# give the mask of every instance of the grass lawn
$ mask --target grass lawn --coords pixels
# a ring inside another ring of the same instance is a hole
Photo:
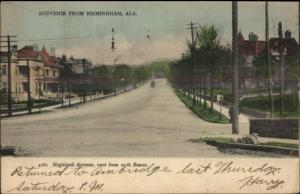
[[[227,117],[220,113],[214,110],[212,110],[212,111],[208,108],[205,108],[198,103],[196,106],[193,106],[193,104],[192,99],[189,98],[178,91],[174,91],[177,95],[186,106],[194,112],[201,118],[206,121],[216,123],[229,123],[229,119]],[[208,107],[208,105],[206,106]]]
[[[21,102],[17,103],[13,103],[12,105],[12,108],[14,111],[18,111],[27,110],[27,102]],[[40,102],[40,106],[43,107],[49,106],[61,103],[59,101],[43,99],[41,99]],[[35,99],[32,100],[33,108],[38,108],[39,106],[39,101]],[[3,112],[7,111],[7,104],[3,105],[1,105],[1,112]]]
[[[191,140],[193,142],[206,142],[204,143],[211,141],[215,141],[223,143],[236,143],[234,139],[233,138],[223,137],[204,137],[202,138]],[[287,148],[299,149],[299,145],[298,144],[288,143],[272,141],[268,142],[264,142],[257,145],[261,145],[272,146],[278,147]]]
[[[223,137],[204,137],[202,138],[191,140],[193,142],[205,142],[212,141],[216,141],[224,143],[235,143],[234,139],[233,138]]]
[[[291,148],[295,149],[299,149],[299,145],[295,144],[289,143],[276,142],[270,141],[271,142],[267,142],[260,144],[263,145],[274,146],[278,147]]]
[[[251,97],[245,98],[240,102],[240,106],[249,108],[254,109],[265,112],[269,112],[269,97],[267,96],[258,96],[256,97]],[[284,112],[283,116],[288,117],[295,117],[299,116],[297,109],[298,104],[297,103],[295,104],[293,100],[293,96],[291,95],[285,95],[284,98]],[[280,105],[280,100],[279,95],[273,95],[275,113],[274,115],[279,117]]]

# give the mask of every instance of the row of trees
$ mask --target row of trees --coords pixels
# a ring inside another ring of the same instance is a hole
[[[135,85],[138,83],[150,78],[152,76],[152,72],[150,66],[145,65],[137,66],[130,66],[126,64],[120,64],[115,66],[103,65],[99,65],[95,66],[92,70],[92,83],[94,86],[94,90],[100,92],[108,93],[111,92],[117,88],[126,88],[126,86],[131,85]]]
[[[213,110],[214,90],[217,87],[221,87],[221,83],[225,80],[231,80],[231,51],[229,46],[223,45],[221,44],[221,40],[220,33],[216,27],[212,26],[205,26],[200,27],[196,37],[195,46],[189,41],[187,43],[188,49],[181,59],[170,64],[170,78],[177,87],[181,90],[188,93],[189,96],[193,93],[197,95],[198,94],[204,96],[204,101],[203,106],[206,107],[207,106],[206,101],[207,97],[210,96],[211,106],[210,105],[211,111]]]
[[[214,90],[218,88],[218,92],[225,93],[225,100],[231,102],[232,64],[232,58],[231,47],[228,45],[223,45],[221,42],[221,38],[219,30],[215,27],[206,25],[200,27],[196,34],[196,39],[195,44],[187,40],[187,50],[183,55],[181,59],[170,64],[170,79],[176,87],[188,95],[202,96],[204,101],[203,106],[206,107],[206,99],[210,99],[211,104],[210,109],[213,110],[213,102],[216,96]],[[240,90],[243,83],[244,84],[243,90],[246,92],[245,84],[243,78],[248,76],[252,71],[252,81],[257,80],[265,80],[264,88],[266,92],[268,85],[268,70],[266,64],[266,56],[265,51],[253,59],[253,67],[245,67],[245,62],[242,56],[239,56],[239,58]],[[298,68],[297,57],[289,56],[285,56],[285,67],[284,71],[285,87],[285,91],[289,88],[293,90],[293,104],[296,108],[298,103],[297,94],[297,90]],[[280,71],[278,59],[274,56],[270,56],[270,62],[273,80],[273,89],[280,87],[278,82],[275,77]]]

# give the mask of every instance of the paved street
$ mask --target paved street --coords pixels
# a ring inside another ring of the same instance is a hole
[[[100,157],[104,156],[155,157],[232,157],[232,155],[220,153],[215,147],[200,143],[193,143],[187,142],[187,140],[205,135],[225,135],[231,133],[231,124],[214,124],[203,121],[188,109],[185,106],[176,96],[170,87],[164,79],[157,80],[156,87],[151,88],[149,82],[139,88],[123,94],[102,100],[90,102],[76,107],[65,109],[57,109],[47,113],[9,118],[2,120],[2,145],[6,145],[19,146],[32,156],[95,156]],[[241,124],[241,133],[247,133],[248,124],[245,123]]]

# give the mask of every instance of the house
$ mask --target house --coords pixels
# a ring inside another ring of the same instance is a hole
[[[31,99],[48,98],[56,98],[54,99],[60,98],[59,87],[59,79],[60,69],[63,67],[59,65],[56,57],[49,54],[45,47],[41,50],[36,47],[38,46],[31,45],[25,46],[19,50],[12,53],[11,58],[11,89],[13,101],[17,102],[20,101],[28,101],[28,94],[30,89]],[[8,56],[7,52],[1,52],[1,89],[5,89],[8,88],[8,63],[7,65]]]
[[[239,54],[244,62],[244,65],[247,67],[253,67],[253,62],[254,58],[265,51],[266,46],[266,42],[261,40],[258,40],[258,36],[252,32],[251,31],[248,37],[248,40],[245,40],[241,31],[240,31],[238,35]]]
[[[43,47],[40,53],[44,60],[43,75],[43,90],[45,94],[48,98],[58,98],[59,87],[59,82],[60,70],[61,70],[63,66],[59,65],[58,60],[55,56],[50,55],[45,47]]]
[[[283,40],[282,38],[283,50],[283,55],[285,59],[296,59],[298,54],[298,44],[295,38],[293,38],[291,33],[290,31],[286,31]],[[270,48],[270,54],[274,56],[279,60],[279,55],[280,43],[279,38],[272,38],[269,40]]]
[[[25,46],[19,50],[17,54],[18,60],[18,70],[19,70],[17,74],[19,79],[15,81],[17,86],[18,84],[18,95],[21,101],[26,100],[27,100],[28,96],[27,97],[28,91],[30,88],[32,98],[35,99],[39,98],[40,92],[38,91],[43,91],[43,75],[44,61],[43,57],[40,52],[36,46]],[[29,66],[29,71],[28,69]]]
[[[12,96],[13,100],[17,101],[18,100],[18,96],[17,93],[19,89],[19,85],[17,84],[19,81],[17,74],[18,76],[18,65],[17,54],[16,50],[13,50],[11,53],[11,80],[12,80],[11,84],[11,88]],[[1,92],[8,92],[8,52],[6,51],[1,51],[0,54],[0,71],[1,77],[0,88]]]
[[[259,55],[266,53],[266,41],[258,40],[258,36],[251,32],[248,37],[248,40],[245,40],[242,33],[240,31],[238,35],[239,45],[239,53],[241,64],[241,68],[244,68],[244,71],[240,71],[240,79],[242,83],[245,87],[252,87],[252,88],[261,86],[264,87],[266,79],[262,78],[263,79],[258,78],[253,70],[253,60]],[[298,44],[296,40],[292,37],[291,32],[287,30],[284,34],[284,37],[282,38],[283,48],[283,53],[285,64],[290,60],[294,60],[297,58],[298,50]],[[278,37],[273,37],[269,39],[269,52],[270,56],[274,56],[279,63],[279,54],[280,42]],[[278,71],[274,71],[273,80],[279,80]]]
[[[92,62],[89,60],[83,58],[79,58],[77,59],[72,57],[72,55],[68,60],[64,54],[60,60],[59,58],[60,63],[63,67],[61,74],[61,81],[64,87],[71,87],[72,92],[77,93],[75,94],[80,95],[84,92],[92,90],[91,89],[92,77],[90,76],[92,72]]]
[[[266,46],[266,42],[258,39],[258,36],[252,32],[248,34],[248,40],[245,40],[241,31],[240,31],[238,35],[238,40],[239,52],[241,68],[240,79],[241,80],[240,84],[241,88],[254,88],[260,85],[260,80],[254,79],[256,77],[253,66],[253,62],[255,58],[256,57],[262,53],[265,52]]]

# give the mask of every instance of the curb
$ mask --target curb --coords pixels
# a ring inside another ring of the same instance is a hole
[[[208,143],[207,144],[222,148],[230,148],[245,149],[257,151],[272,152],[280,153],[281,154],[293,156],[297,156],[299,155],[299,151],[298,149],[288,148],[279,147],[275,146],[263,145],[247,144],[239,143],[226,143],[217,141],[209,140],[204,142]]]
[[[195,110],[194,109],[194,108],[190,106],[180,97],[176,94],[176,90],[175,93],[175,94],[186,107],[197,115],[198,117],[207,122],[217,124],[230,124],[230,122],[216,122],[210,121],[205,118],[200,115],[202,114],[200,114]]]

